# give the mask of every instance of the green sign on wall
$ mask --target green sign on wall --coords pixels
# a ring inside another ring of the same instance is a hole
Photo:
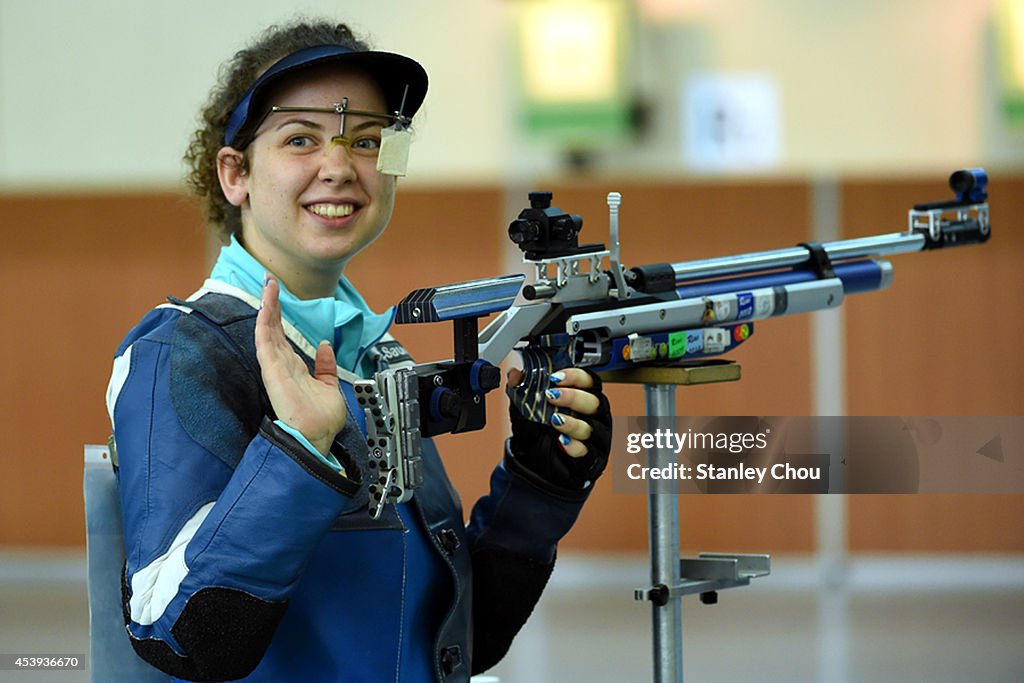
[[[517,4],[516,42],[521,100],[522,125],[530,137],[556,141],[567,147],[594,147],[625,138],[631,130],[631,100],[628,86],[630,7],[624,0],[527,0]]]
[[[999,54],[999,70],[1002,107],[1007,123],[1017,126],[1024,126],[1024,0],[997,0],[994,14],[995,22],[994,26]]]

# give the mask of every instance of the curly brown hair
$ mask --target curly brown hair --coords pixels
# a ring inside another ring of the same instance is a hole
[[[212,230],[224,241],[241,231],[241,213],[239,208],[229,203],[222,192],[217,173],[217,153],[224,145],[225,132],[230,114],[259,75],[282,57],[304,48],[328,44],[342,45],[360,51],[370,50],[368,44],[356,37],[347,25],[325,20],[300,20],[290,24],[270,26],[220,67],[217,83],[210,92],[206,103],[200,113],[200,125],[194,132],[184,156],[188,169],[185,179],[188,186],[204,205],[207,220]],[[249,156],[247,152],[243,157],[243,164],[248,165]]]

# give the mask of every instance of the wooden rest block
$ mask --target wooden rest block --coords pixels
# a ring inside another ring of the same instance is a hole
[[[603,381],[614,383],[682,385],[692,385],[734,381],[741,379],[741,367],[739,363],[726,360],[705,360],[703,361],[685,361],[663,364],[645,365],[634,368],[608,371],[600,374]]]

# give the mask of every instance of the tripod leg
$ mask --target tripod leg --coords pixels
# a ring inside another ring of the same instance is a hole
[[[680,568],[678,494],[653,493],[656,481],[652,480],[648,503],[649,511],[649,540],[651,563],[651,580],[653,586],[676,586],[680,584]],[[653,644],[655,683],[682,683],[682,634],[680,597],[676,596],[663,605],[652,604]],[[675,416],[675,385],[657,384],[644,384],[646,407],[651,432],[658,424],[658,418],[670,418]],[[649,465],[653,468],[665,467],[675,461],[672,449],[649,449],[648,454]]]

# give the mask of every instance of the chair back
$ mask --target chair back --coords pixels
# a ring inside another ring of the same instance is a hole
[[[149,665],[134,652],[126,632],[121,599],[121,574],[125,559],[123,533],[116,479],[108,446],[86,445],[83,487],[85,511],[87,554],[87,571],[90,635],[90,666],[92,683],[131,681],[135,683],[169,683],[171,677]]]

